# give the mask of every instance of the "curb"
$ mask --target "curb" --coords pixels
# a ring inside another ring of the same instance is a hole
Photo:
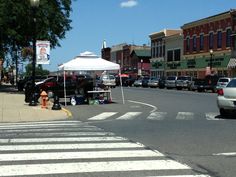
[[[63,111],[67,114],[68,118],[72,117],[72,113],[68,110],[64,108],[62,108],[62,112]]]

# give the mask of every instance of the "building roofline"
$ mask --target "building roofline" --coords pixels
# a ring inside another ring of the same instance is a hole
[[[204,18],[197,20],[187,23],[186,23],[182,26],[180,27],[182,28],[190,26],[196,23],[199,23],[204,21],[207,20],[214,18],[218,16],[220,16],[232,13],[232,12],[235,13],[236,11],[236,9],[230,9],[230,10],[217,14]]]

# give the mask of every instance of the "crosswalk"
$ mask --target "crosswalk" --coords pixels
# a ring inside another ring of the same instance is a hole
[[[152,112],[147,116],[145,116],[144,113],[140,112],[127,112],[121,115],[117,112],[104,112],[92,117],[88,118],[88,121],[92,121],[109,120],[132,120],[138,118],[150,120],[154,120],[159,121],[170,119],[171,118],[168,118],[168,113],[166,112],[160,112],[154,111],[156,112]],[[207,113],[201,115],[195,114],[192,112],[177,112],[175,116],[171,115],[169,117],[171,117],[172,120],[197,120],[202,119],[203,116],[205,120],[211,120],[209,121],[218,120],[224,120],[220,118],[219,117],[219,113],[215,112],[211,112]]]
[[[67,176],[67,174],[78,176],[116,176],[145,176],[156,177],[165,175],[169,177],[209,177],[208,175],[198,174],[186,164],[183,164],[167,157],[159,151],[151,149],[142,144],[133,142],[126,138],[118,136],[110,132],[106,132],[100,128],[83,123],[79,121],[53,121],[49,122],[19,123],[12,123],[0,124],[0,176],[25,176],[29,175],[36,176],[49,176],[53,175],[60,176]]]

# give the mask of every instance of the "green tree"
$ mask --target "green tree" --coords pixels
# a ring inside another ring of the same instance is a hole
[[[33,25],[36,25],[36,36],[37,40],[46,40],[50,41],[51,46],[49,47],[54,48],[60,45],[59,41],[65,37],[66,32],[71,29],[70,11],[71,13],[71,0],[40,0],[40,4],[35,13],[36,23],[34,23],[34,14],[32,9],[30,6],[30,0],[0,0],[0,58],[5,58],[6,55],[11,55],[13,59],[21,60],[21,56],[15,56],[15,54],[25,48],[32,48],[32,42],[34,34]]]
[[[38,65],[35,69],[35,74],[39,76],[45,76],[49,75],[50,72],[49,71],[42,68],[42,65]],[[32,66],[33,65],[29,64],[25,66],[25,71],[26,69],[25,76],[31,76],[32,75],[31,73],[32,69]]]

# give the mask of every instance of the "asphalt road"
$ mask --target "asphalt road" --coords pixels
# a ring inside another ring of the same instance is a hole
[[[90,122],[91,124],[102,128],[107,131],[113,132],[120,136],[126,137],[135,142],[139,142],[151,148],[159,151],[167,156],[192,167],[197,172],[216,177],[230,177],[235,176],[236,172],[235,166],[236,162],[236,123],[234,119],[235,114],[228,118],[219,117],[219,114],[216,103],[216,98],[217,94],[213,93],[202,93],[185,91],[153,89],[147,88],[124,88],[126,102],[131,103],[139,103],[137,107],[139,111],[145,113],[132,120],[121,120],[113,119],[101,121]],[[163,113],[162,118],[155,120],[146,119],[150,115],[154,108],[155,106],[156,108],[155,112]],[[113,93],[115,99],[120,101],[120,97],[119,88],[116,88]],[[119,112],[126,112],[122,108]],[[130,109],[136,106],[129,106]]]
[[[235,165],[236,159],[236,135],[235,131],[236,125],[235,120],[233,116],[228,118],[220,117],[216,105],[216,94],[210,93],[201,93],[185,91],[151,89],[147,88],[124,88],[125,104],[122,104],[120,88],[118,86],[112,93],[114,103],[101,105],[88,105],[66,106],[73,114],[72,118],[61,121],[31,122],[11,123],[1,124],[0,129],[0,171],[1,176],[64,177],[119,177],[211,177],[234,177],[236,173]]]

